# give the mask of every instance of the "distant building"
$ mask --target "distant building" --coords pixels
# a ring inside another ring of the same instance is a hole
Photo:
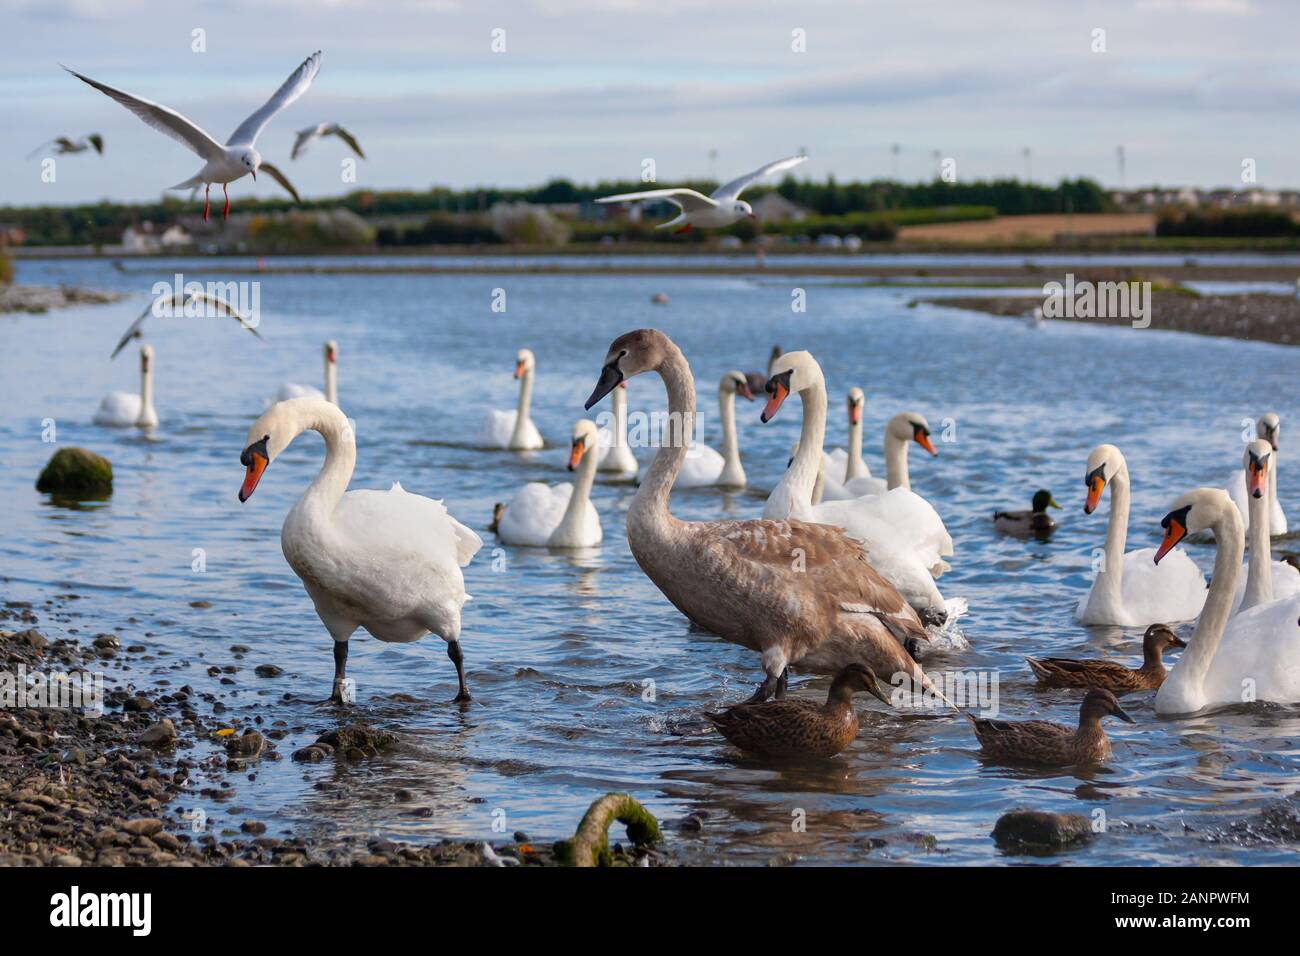
[[[128,226],[123,232],[121,239],[122,250],[129,254],[147,254],[159,252],[161,248],[161,243],[153,223],[145,222],[137,225]]]
[[[774,190],[765,194],[751,204],[757,219],[762,222],[795,222],[802,221],[810,215],[810,211],[804,207],[787,199],[778,192]]]
[[[160,244],[164,249],[171,250],[191,247],[195,242],[186,230],[179,224],[173,224],[164,231],[160,238]]]

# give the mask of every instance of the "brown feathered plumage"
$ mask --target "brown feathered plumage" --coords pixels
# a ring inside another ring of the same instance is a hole
[[[1187,644],[1164,624],[1152,624],[1144,634],[1144,662],[1139,668],[1129,668],[1118,662],[1105,659],[1025,658],[1042,687],[1102,688],[1118,695],[1140,690],[1156,690],[1161,686],[1167,673],[1162,657],[1165,650],[1172,647],[1184,648]]]
[[[976,717],[967,712],[984,755],[996,760],[1055,766],[1069,766],[1102,762],[1111,756],[1111,747],[1099,720],[1104,716],[1112,715],[1130,723],[1134,722],[1122,709],[1112,693],[1106,690],[1090,690],[1084,699],[1080,711],[1079,725],[1076,729],[1045,720],[1005,721]]]

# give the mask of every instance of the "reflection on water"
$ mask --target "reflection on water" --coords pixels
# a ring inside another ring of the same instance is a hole
[[[1081,515],[1084,461],[1093,444],[1111,440],[1126,452],[1134,480],[1130,548],[1152,545],[1168,503],[1194,484],[1222,484],[1240,461],[1242,420],[1270,408],[1299,423],[1294,349],[1159,333],[1098,328],[1062,324],[1040,329],[947,310],[905,307],[911,291],[808,282],[808,312],[791,313],[790,283],[734,277],[265,276],[260,342],[218,322],[158,320],[150,330],[160,426],[152,437],[89,425],[102,393],[136,385],[134,362],[106,358],[155,281],[171,272],[123,274],[100,262],[19,263],[19,282],[76,282],[140,293],[120,305],[0,319],[0,371],[7,388],[0,424],[0,505],[7,522],[0,549],[6,597],[37,600],[77,592],[81,626],[168,653],[140,666],[204,687],[208,665],[238,663],[230,704],[287,728],[285,754],[329,727],[330,642],[279,550],[279,523],[320,466],[323,443],[306,434],[279,458],[247,505],[237,503],[245,429],[284,381],[318,383],[322,340],[340,342],[339,397],[358,432],[356,487],[402,486],[446,501],[453,514],[477,529],[527,480],[563,481],[567,436],[613,336],[637,325],[661,326],[682,346],[709,397],[723,370],[763,368],[770,345],[811,349],[824,364],[836,413],[849,385],[867,390],[867,461],[882,470],[879,433],[894,412],[915,408],[956,438],[912,466],[914,484],[944,515],[957,551],[941,589],[970,603],[961,627],[971,646],[932,657],[931,668],[999,671],[1001,715],[1074,721],[1077,695],[1034,688],[1024,655],[1140,655],[1140,630],[1079,628],[1071,619],[1107,518]],[[1077,863],[1293,862],[1294,850],[1213,842],[1206,833],[1295,789],[1300,709],[1255,705],[1179,721],[1156,719],[1148,696],[1124,700],[1138,724],[1108,726],[1116,751],[1111,766],[1086,772],[1021,769],[981,761],[966,721],[941,714],[888,713],[866,699],[861,737],[844,755],[820,765],[776,765],[743,758],[699,722],[698,712],[747,697],[760,675],[756,656],[690,628],[638,570],[626,545],[622,520],[636,487],[599,478],[592,494],[606,531],[603,546],[577,555],[499,546],[490,538],[467,571],[464,648],[475,705],[454,708],[455,674],[438,640],[386,646],[358,632],[349,664],[365,719],[403,732],[397,751],[357,765],[266,763],[210,816],[407,839],[566,834],[595,794],[631,790],[667,822],[683,858],[705,862],[819,861],[963,864],[1007,861],[988,836],[999,813],[1024,805],[1106,817],[1108,834],[1067,856]],[[674,495],[675,512],[692,519],[757,516],[798,432],[798,411],[761,426],[757,406],[738,409],[742,454],[753,488],[735,495],[703,490]],[[43,418],[57,422],[59,444],[85,445],[114,461],[114,497],[73,509],[55,505],[31,487],[52,448],[40,440]],[[468,447],[484,409],[512,406],[514,350],[526,344],[538,354],[533,416],[552,447],[527,456]],[[1025,507],[1037,487],[1049,487],[1066,507],[1051,542],[1021,541],[993,534],[992,511]],[[642,377],[628,389],[632,412],[662,409],[662,387]],[[1289,469],[1284,447],[1278,481],[1284,502],[1300,502],[1300,465]],[[823,697],[827,680],[799,677],[796,693]],[[490,311],[496,287],[508,290],[508,312]],[[258,663],[280,664],[281,677],[254,678]],[[1208,570],[1213,550],[1195,546],[1188,552]],[[720,437],[706,396],[706,440]],[[830,443],[843,444],[844,423],[834,417]],[[233,644],[251,647],[244,661],[232,661]]]

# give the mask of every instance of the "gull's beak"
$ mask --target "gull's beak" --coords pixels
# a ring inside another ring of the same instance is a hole
[[[1261,498],[1265,487],[1265,480],[1267,476],[1267,465],[1262,463],[1257,464],[1253,461],[1249,470],[1247,485],[1249,494],[1255,498]]]
[[[240,502],[244,502],[250,497],[257,486],[269,462],[267,450],[267,442],[264,438],[244,449],[239,461],[247,467],[245,479],[238,494]]]
[[[522,378],[525,372],[525,362],[521,360],[517,361],[513,376],[516,380]]]
[[[861,422],[862,414],[862,408],[860,404],[856,403],[851,403],[848,410],[849,414],[849,424],[856,425]]]
[[[583,407],[589,410],[604,397],[623,381],[623,374],[617,365],[617,361],[613,361],[603,367],[598,381],[590,396]]]
[[[775,415],[789,394],[789,389],[785,382],[774,379],[768,380],[767,389],[769,396],[760,418],[763,423],[770,421]]]
[[[577,467],[587,449],[585,440],[580,437],[572,440],[571,450],[567,467],[569,471],[574,471]]]
[[[749,219],[752,220],[756,221],[757,219],[757,215],[751,212],[752,213],[747,214]]]
[[[257,178],[257,169],[253,168],[250,172],[252,177],[255,182]]]
[[[937,455],[937,451],[931,441],[928,433],[918,428],[914,433],[914,441],[932,455]]]
[[[1048,506],[1054,508],[1061,509],[1062,506],[1056,501],[1054,497],[1049,498]]]
[[[1099,475],[1095,475],[1087,481],[1087,491],[1084,509],[1084,513],[1090,515],[1095,510],[1098,505],[1105,486],[1105,480]]]
[[[1156,564],[1186,536],[1187,530],[1184,525],[1171,515],[1166,518],[1167,524],[1164,538],[1154,558]]]

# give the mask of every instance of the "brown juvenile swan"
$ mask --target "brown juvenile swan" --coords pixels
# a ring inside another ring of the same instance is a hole
[[[859,544],[837,527],[789,520],[680,521],[669,512],[669,493],[687,452],[697,410],[694,382],[688,363],[679,349],[662,331],[642,329],[619,336],[609,348],[598,382],[585,406],[588,410],[623,381],[643,372],[658,371],[669,394],[669,424],[663,442],[643,479],[626,517],[629,546],[641,569],[689,620],[726,640],[760,652],[766,676],[751,699],[757,701],[784,694],[788,665],[798,663],[818,673],[835,673],[850,663],[864,664],[887,681],[902,673],[932,693],[939,694],[901,644],[910,638],[929,639],[915,612],[866,560]]]

